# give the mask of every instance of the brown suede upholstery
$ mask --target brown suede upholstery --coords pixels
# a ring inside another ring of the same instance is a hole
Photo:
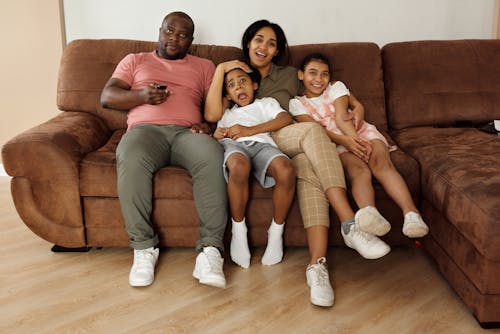
[[[400,147],[419,162],[421,174],[422,213],[430,227],[430,235],[424,239],[424,244],[444,275],[481,322],[500,322],[500,137],[494,134],[485,133],[472,126],[500,118],[500,40],[462,40],[458,41],[425,41],[387,44],[382,51],[388,116],[392,130],[391,134]],[[456,127],[457,124],[470,127]]]
[[[298,66],[306,54],[320,51],[329,57],[333,66],[333,78],[344,82],[365,106],[367,120],[376,125],[391,143],[396,143],[401,149],[391,153],[393,163],[406,181],[413,197],[431,228],[431,236],[424,239],[424,244],[452,286],[481,321],[500,321],[500,230],[500,155],[499,138],[471,129],[443,128],[457,121],[485,122],[500,117],[500,41],[438,41],[388,44],[382,51],[375,43],[337,43],[300,45],[292,46],[284,64]],[[77,40],[69,44],[64,51],[60,67],[57,104],[62,112],[54,118],[17,136],[3,146],[2,157],[7,173],[12,176],[12,195],[21,218],[36,234],[48,241],[66,247],[99,246],[125,246],[129,244],[117,196],[115,150],[126,128],[126,112],[101,108],[99,100],[102,89],[120,60],[128,53],[155,50],[155,41],[111,40]],[[193,246],[198,237],[198,219],[193,201],[191,177],[183,168],[169,166],[160,170],[154,177],[154,206],[152,219],[159,236],[161,246]],[[272,214],[272,189],[264,189],[252,181],[248,209],[249,241],[254,246],[264,246],[268,238],[266,233]],[[377,207],[392,224],[392,231],[383,239],[392,245],[404,245],[411,242],[401,234],[402,212],[375,181]],[[284,243],[288,246],[303,246],[307,245],[298,204],[295,199],[287,220]],[[210,59],[215,63],[243,57],[239,48],[226,46],[193,45],[189,53]],[[331,212],[330,245],[343,245],[338,218]]]

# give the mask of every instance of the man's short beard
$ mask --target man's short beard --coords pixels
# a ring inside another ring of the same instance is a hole
[[[157,54],[161,57],[170,60],[175,60],[184,58],[187,53],[187,51],[183,53],[179,53],[173,56],[168,54],[166,50],[166,46],[161,46],[159,45],[157,50]]]

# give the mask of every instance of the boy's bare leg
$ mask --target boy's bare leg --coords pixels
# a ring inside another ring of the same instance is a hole
[[[226,164],[229,171],[228,186],[228,193],[232,218],[239,222],[243,220],[245,216],[246,205],[247,205],[249,194],[249,178],[251,167],[250,163],[242,154],[234,153],[228,157]]]
[[[275,179],[276,184],[273,191],[273,197],[274,219],[277,224],[283,224],[290,208],[292,202],[295,195],[295,186],[296,182],[295,175],[295,171],[292,163],[287,157],[277,157],[269,165],[267,173]]]
[[[229,171],[228,186],[228,193],[230,205],[230,209],[232,218],[232,234],[230,246],[230,255],[232,260],[237,264],[244,268],[249,268],[251,255],[248,246],[247,233],[247,229],[245,221],[245,212],[249,194],[249,179],[251,167],[249,161],[242,154],[234,153],[227,159],[226,165]]]
[[[285,219],[287,215],[295,194],[295,171],[292,163],[287,157],[276,157],[270,164],[268,168],[267,173],[274,178],[276,183],[273,192],[273,197],[274,217],[268,231],[268,241],[266,249],[262,259],[263,265],[272,265],[281,262],[283,255],[283,241],[282,237]]]

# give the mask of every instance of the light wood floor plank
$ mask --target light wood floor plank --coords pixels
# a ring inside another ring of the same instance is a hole
[[[324,309],[309,304],[309,292],[305,280],[305,267],[308,261],[307,248],[286,248],[284,261],[277,266],[265,267],[260,264],[264,249],[254,249],[250,270],[241,269],[227,259],[224,265],[228,286],[225,290],[200,285],[191,275],[196,254],[191,248],[174,248],[161,250],[154,284],[146,288],[133,288],[128,285],[128,274],[132,261],[132,252],[127,248],[92,249],[89,253],[51,253],[49,244],[32,233],[22,222],[16,212],[10,195],[9,178],[0,176],[0,243],[4,246],[0,258],[0,333],[240,333],[500,333],[500,329],[482,330],[472,315],[438,272],[432,260],[419,248],[397,248],[381,260],[367,261],[348,248],[336,247],[329,249],[329,270],[334,283],[335,306]]]

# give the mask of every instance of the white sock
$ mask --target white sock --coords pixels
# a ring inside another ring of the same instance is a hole
[[[273,265],[278,263],[282,261],[283,255],[283,241],[282,236],[284,227],[284,223],[282,224],[277,224],[273,219],[271,224],[268,230],[268,241],[266,249],[261,261],[265,265]]]
[[[230,254],[231,258],[235,263],[244,268],[249,268],[251,255],[249,250],[247,238],[247,228],[245,222],[245,217],[241,222],[237,222],[232,219],[232,234],[230,246]]]

